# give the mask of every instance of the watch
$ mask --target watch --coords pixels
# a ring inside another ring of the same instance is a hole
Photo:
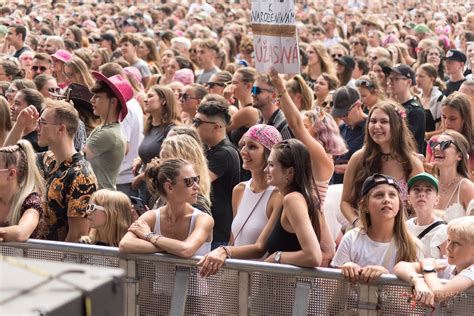
[[[276,263],[280,263],[281,259],[281,255],[282,253],[281,251],[277,251],[275,254],[275,255],[274,259]]]
[[[428,273],[435,273],[436,271],[434,266],[432,265],[425,265],[423,269],[423,274]]]

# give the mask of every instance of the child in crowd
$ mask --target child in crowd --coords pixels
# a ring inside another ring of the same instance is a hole
[[[448,237],[447,250],[448,259],[446,264],[446,260],[436,260],[432,258],[425,259],[420,262],[400,262],[395,266],[394,271],[399,278],[412,284],[414,288],[415,299],[427,305],[433,305],[435,301],[443,301],[447,300],[461,292],[466,290],[474,285],[474,216],[467,216],[452,220],[449,224],[447,230]],[[451,279],[446,283],[441,283],[439,278]]]
[[[416,217],[410,219],[406,222],[409,230],[415,236],[423,243],[423,253],[424,257],[430,257],[439,259],[446,254],[446,222],[434,215],[434,208],[439,199],[438,192],[438,180],[430,174],[423,172],[411,178],[408,182],[409,198],[409,203],[415,211]]]

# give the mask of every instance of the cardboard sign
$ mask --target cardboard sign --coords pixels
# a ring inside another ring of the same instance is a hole
[[[257,71],[263,72],[268,71],[270,66],[274,66],[280,73],[295,74],[300,72],[299,50],[297,38],[297,31],[295,23],[295,11],[294,0],[252,0],[252,13],[251,18],[255,59],[255,64]]]

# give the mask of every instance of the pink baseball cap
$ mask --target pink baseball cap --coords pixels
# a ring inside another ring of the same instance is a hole
[[[192,84],[194,83],[194,74],[192,70],[187,68],[183,68],[176,71],[172,79],[172,81],[176,81],[180,82],[185,85]]]
[[[72,57],[72,54],[65,50],[59,50],[52,54],[51,57],[56,59],[65,63],[69,61]]]

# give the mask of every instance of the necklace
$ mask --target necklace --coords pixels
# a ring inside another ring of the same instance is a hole
[[[450,182],[449,182],[446,184],[440,182],[439,184],[440,190],[442,193],[446,193],[451,191],[451,187],[455,184],[459,183],[461,179],[459,176],[457,176]]]
[[[387,161],[392,158],[394,157],[390,154],[392,153],[381,153],[381,158],[383,161]]]

